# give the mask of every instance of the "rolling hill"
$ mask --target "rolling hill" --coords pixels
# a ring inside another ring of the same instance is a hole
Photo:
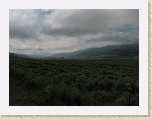
[[[51,56],[54,57],[69,57],[78,56],[76,57],[85,56],[90,56],[88,57],[95,56],[101,57],[110,56],[115,56],[124,57],[139,56],[139,44],[132,44],[128,45],[119,45],[107,46],[99,48],[90,48],[74,52],[69,53],[65,53],[55,54]]]
[[[24,54],[18,54],[10,52],[9,53],[9,57],[12,58],[18,58],[16,57],[21,58],[30,58],[30,57]]]
[[[95,57],[93,56],[100,57],[130,57],[139,56],[139,44],[131,44],[127,45],[118,45],[108,46],[97,48],[90,48],[86,49],[73,52],[67,53],[62,53],[54,54],[50,56],[41,56],[35,55],[37,56],[31,55],[17,54],[13,53],[9,53],[11,56],[12,57],[16,56],[14,57],[27,58],[53,58],[70,57]]]

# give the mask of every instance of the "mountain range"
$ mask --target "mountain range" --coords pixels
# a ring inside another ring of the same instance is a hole
[[[22,54],[10,53],[12,52],[8,53],[12,56],[23,58],[53,58],[74,57],[95,57],[93,56],[98,57],[128,57],[139,56],[139,44],[129,44],[127,45],[114,45],[102,47],[90,48],[88,48],[86,49],[73,52],[66,53],[62,53],[54,54],[50,56],[46,56],[44,57],[37,55],[29,55]]]

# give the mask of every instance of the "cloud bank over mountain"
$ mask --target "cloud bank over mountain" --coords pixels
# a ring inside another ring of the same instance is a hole
[[[9,48],[10,52],[13,52],[23,54],[36,54],[51,55],[57,53],[71,52],[87,48],[96,47],[100,47],[108,45],[113,45],[137,43],[139,42],[139,10],[133,9],[124,10],[120,9],[116,10],[108,9],[103,10],[103,9],[73,9],[45,10],[37,9],[27,10],[23,10],[17,9],[19,10],[10,9],[9,14]]]

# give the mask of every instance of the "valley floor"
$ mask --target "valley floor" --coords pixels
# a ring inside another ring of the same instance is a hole
[[[10,58],[9,65],[9,105],[12,106],[138,106],[139,104],[139,60],[132,59],[89,59],[85,60],[81,59],[50,59],[46,60],[38,59],[11,58]]]

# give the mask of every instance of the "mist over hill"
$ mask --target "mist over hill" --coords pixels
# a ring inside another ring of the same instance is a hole
[[[90,56],[88,57],[95,56],[105,56],[109,55],[118,56],[139,56],[139,44],[131,44],[127,45],[117,45],[107,46],[99,48],[90,48],[74,52],[68,53],[61,53],[52,55],[52,57],[68,57],[72,56],[70,57],[75,56]]]
[[[114,45],[108,46],[97,48],[89,48],[82,50],[77,51],[68,53],[62,53],[54,54],[50,56],[36,55],[30,55],[20,54],[10,53],[10,55],[22,58],[53,58],[70,57],[84,57],[82,56],[89,57],[95,56],[100,57],[128,57],[139,56],[139,44],[130,44],[128,45]]]
[[[30,58],[30,57],[24,54],[18,54],[10,52],[9,53],[10,58],[17,58],[15,57],[22,58]]]

